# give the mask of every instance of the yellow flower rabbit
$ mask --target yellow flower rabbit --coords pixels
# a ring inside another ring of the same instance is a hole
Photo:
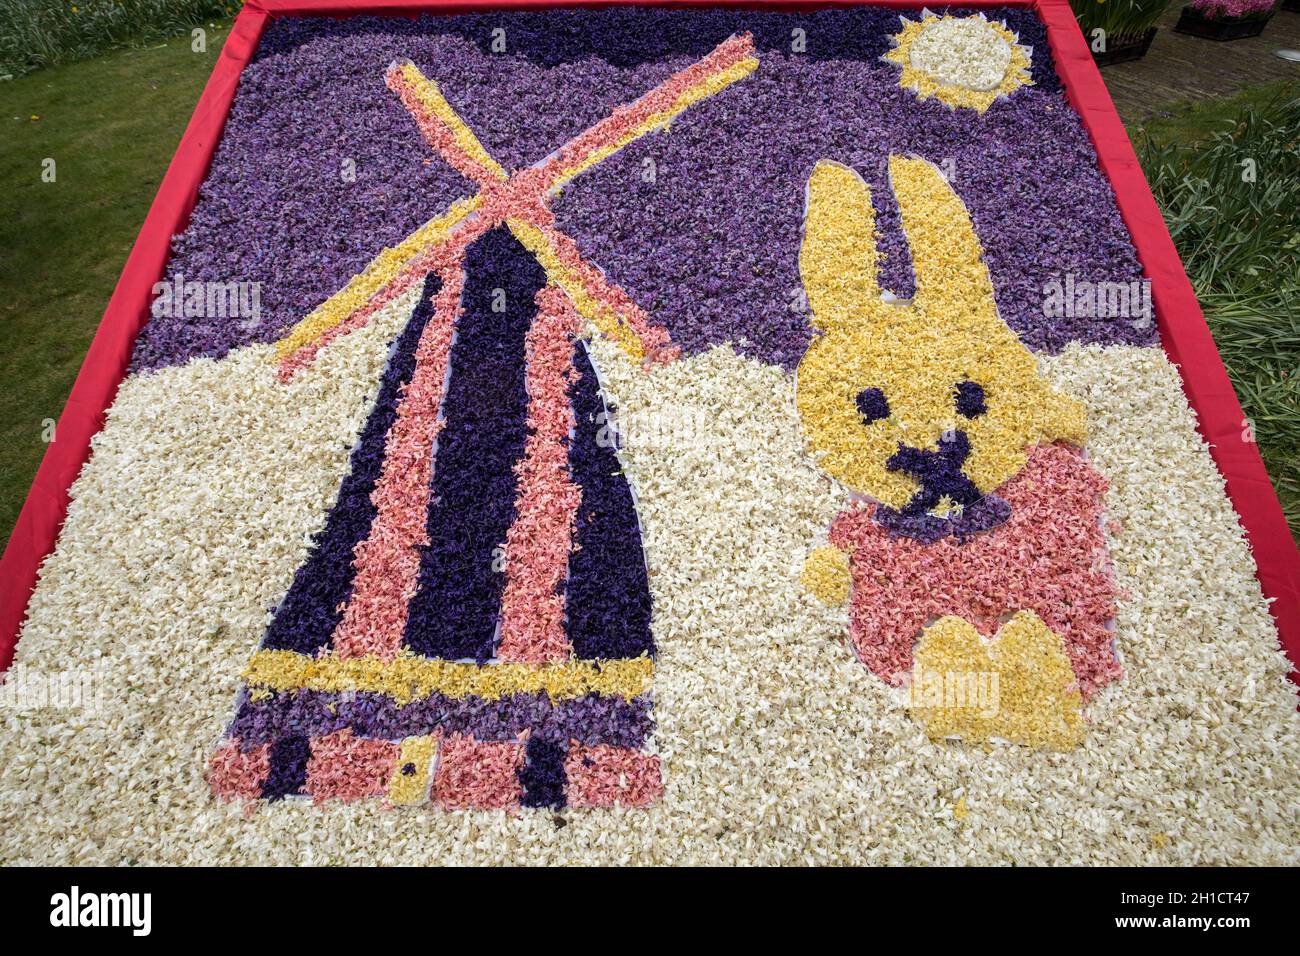
[[[1041,747],[1066,748],[1079,742],[1083,698],[1119,674],[1107,625],[1114,614],[1113,590],[1100,523],[1104,483],[1075,450],[1086,437],[1082,405],[1055,392],[1039,373],[1036,361],[998,314],[992,284],[967,210],[937,168],[924,160],[891,156],[888,165],[917,279],[912,302],[886,302],[878,286],[875,217],[869,188],[855,171],[833,162],[818,162],[809,181],[800,268],[816,334],[797,370],[796,400],[803,430],[820,467],[847,487],[855,501],[832,524],[829,546],[813,550],[804,568],[803,583],[832,604],[850,599],[851,640],[860,660],[890,684],[924,684],[924,696],[909,703],[930,736],[983,741],[995,736]],[[974,666],[994,677],[978,686],[1002,689],[998,706],[971,708],[944,695],[951,676],[962,688]]]
[[[1081,445],[1085,434],[1084,413],[1076,401],[1055,394],[1038,374],[1034,358],[997,314],[992,287],[967,211],[934,164],[895,156],[888,163],[916,273],[916,296],[909,305],[885,302],[878,287],[874,213],[867,184],[852,170],[833,162],[819,161],[809,181],[800,270],[818,335],[798,366],[797,403],[804,431],[823,469],[849,487],[897,510],[924,504],[922,510],[969,505],[1023,468],[1028,445],[1058,439]]]

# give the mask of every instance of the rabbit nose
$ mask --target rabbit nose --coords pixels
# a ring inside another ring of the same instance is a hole
[[[963,506],[977,502],[982,495],[973,482],[962,473],[961,469],[970,453],[970,442],[964,431],[955,430],[942,435],[936,450],[918,448],[900,443],[897,452],[887,460],[886,466],[889,470],[905,474],[917,481],[922,487],[904,509],[904,514],[920,514],[937,506],[941,498],[946,497],[952,502]]]
[[[898,450],[886,463],[888,469],[909,474],[930,469],[934,463],[943,462],[960,468],[969,456],[970,450],[969,439],[963,430],[957,429],[943,433],[937,444],[937,448],[932,450],[899,443]]]

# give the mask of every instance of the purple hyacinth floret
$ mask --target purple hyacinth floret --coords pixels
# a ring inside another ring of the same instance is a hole
[[[987,410],[986,399],[983,387],[979,383],[971,381],[962,381],[956,385],[956,409],[959,414],[967,418],[974,418],[984,414]]]
[[[272,692],[255,700],[244,693],[226,735],[239,740],[245,749],[299,735],[317,738],[348,728],[358,737],[393,740],[436,733],[468,735],[482,741],[511,741],[527,730],[559,741],[574,739],[587,746],[600,744],[640,750],[654,729],[650,697],[625,698],[591,694],[572,699],[552,700],[544,692],[510,695],[492,700],[474,697],[450,698],[437,693],[401,706],[385,695],[367,692],[339,694],[303,690]]]
[[[912,513],[880,506],[875,510],[874,521],[897,537],[906,537],[928,545],[950,536],[962,541],[999,526],[1007,521],[1011,514],[1011,504],[990,492],[950,517],[940,517],[927,513]]]
[[[269,774],[262,787],[262,797],[271,801],[301,794],[306,781],[307,767],[311,754],[310,740],[305,736],[296,735],[275,740],[271,748]]]
[[[882,505],[876,509],[874,521],[894,534],[929,543],[951,535],[963,539],[998,526],[1009,518],[1011,511],[1008,503],[992,494],[984,495],[962,469],[970,453],[970,442],[965,432],[959,429],[944,433],[935,451],[899,444],[897,452],[885,462],[889,470],[907,475],[920,485],[920,489],[902,509],[893,509]],[[945,500],[957,510],[950,516],[940,517],[930,513]],[[982,404],[983,392],[981,388],[978,396]],[[968,400],[974,397],[968,392]]]
[[[516,474],[513,468],[525,449],[528,398],[525,383],[525,335],[536,312],[534,296],[547,280],[540,264],[508,231],[499,227],[478,240],[467,250],[463,312],[457,323],[444,408],[445,422],[438,438],[427,521],[429,544],[421,553],[417,592],[411,602],[404,643],[418,654],[433,658],[489,660],[494,654],[495,634],[505,580],[501,549],[515,517]]]
[[[575,342],[574,365],[577,377],[569,389],[575,417],[575,431],[570,448],[570,469],[573,481],[582,489],[566,588],[566,631],[577,657],[585,659],[631,658],[655,650],[651,628],[651,599],[635,504],[613,442],[601,439],[601,434],[616,434],[605,425],[612,420],[599,391],[599,382],[584,341]]]
[[[441,286],[437,276],[431,273],[424,285],[420,300],[391,353],[375,403],[351,456],[349,473],[342,482],[336,501],[303,564],[298,568],[290,588],[274,614],[263,641],[263,648],[312,653],[329,642],[341,617],[341,609],[350,596],[355,573],[353,562],[356,545],[368,535],[377,511],[370,497],[382,471],[386,439],[396,417],[401,392],[414,373],[416,348],[425,327],[434,312],[433,297]]]
[[[189,224],[176,241],[166,273],[191,280],[260,282],[261,315],[254,321],[159,316],[146,325],[133,352],[132,371],[160,368],[278,338],[388,248],[476,188],[432,153],[408,114],[384,83],[384,69],[395,58],[408,57],[439,84],[458,113],[506,169],[531,165],[739,31],[753,32],[760,69],[674,119],[672,134],[644,136],[575,179],[555,201],[557,225],[690,355],[726,341],[753,358],[793,371],[812,337],[806,311],[795,306],[805,185],[816,161],[829,158],[858,170],[873,191],[883,287],[907,299],[916,285],[885,163],[891,152],[942,162],[972,217],[993,282],[999,313],[1032,350],[1055,352],[1070,342],[1155,345],[1156,327],[1145,319],[1044,315],[1044,285],[1062,274],[1087,282],[1129,282],[1143,274],[1088,135],[1062,93],[1041,21],[1031,10],[987,8],[1033,48],[1032,82],[981,114],[926,101],[898,85],[898,68],[881,60],[899,26],[898,11],[871,7],[816,11],[676,10],[646,7],[405,18],[284,18],[270,22],[240,87]],[[510,57],[495,55],[488,44],[497,26],[510,36]],[[796,26],[808,36],[806,53],[791,53],[790,36]],[[661,174],[643,177],[648,159]],[[345,160],[356,176],[339,175]]]
[[[886,397],[881,389],[872,387],[865,389],[858,393],[855,401],[857,409],[865,425],[889,418],[890,408]]]
[[[523,788],[522,805],[528,807],[547,807],[559,810],[566,805],[565,786],[565,762],[567,747],[561,742],[549,740],[537,734],[532,734],[528,739],[525,750],[525,762],[519,773],[519,778]]]

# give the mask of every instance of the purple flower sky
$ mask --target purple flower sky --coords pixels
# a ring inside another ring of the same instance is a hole
[[[533,164],[604,116],[697,59],[734,32],[752,31],[761,65],[752,76],[685,112],[666,134],[648,135],[575,180],[555,202],[559,226],[690,354],[727,340],[756,359],[793,369],[811,336],[806,317],[798,308],[798,257],[805,184],[816,160],[827,158],[855,167],[873,188],[886,260],[882,283],[903,298],[911,294],[911,269],[884,166],[891,151],[947,163],[986,251],[1002,316],[1033,349],[1055,351],[1070,341],[1154,344],[1155,326],[1121,319],[1043,317],[1044,283],[1070,272],[1078,280],[1129,282],[1142,272],[1086,133],[1060,91],[1041,24],[1031,12],[1009,9],[999,16],[1033,49],[1034,83],[981,115],[918,99],[897,85],[898,68],[880,60],[899,25],[897,12],[866,8],[798,13],[627,8],[404,19],[286,19],[273,22],[244,74],[227,127],[188,229],[177,240],[168,273],[200,280],[261,282],[262,315],[257,324],[222,319],[156,318],[144,328],[133,358],[133,370],[162,367],[276,338],[360,271],[375,254],[474,189],[432,152],[382,77],[392,59],[408,56],[433,80],[494,156],[510,170]],[[807,35],[807,52],[791,53],[791,34],[798,27]],[[496,28],[505,29],[506,53],[489,49]],[[643,181],[648,159],[655,164],[654,182]],[[355,167],[355,182],[343,176],[345,162]]]

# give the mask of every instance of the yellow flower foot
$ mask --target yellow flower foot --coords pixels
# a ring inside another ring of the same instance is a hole
[[[825,604],[832,606],[841,605],[848,599],[851,586],[851,576],[848,553],[832,546],[824,546],[814,549],[806,558],[800,581],[806,589]]]
[[[992,642],[986,642],[969,622],[954,616],[944,617],[926,629],[916,651],[908,708],[932,741],[958,737],[969,743],[986,743],[993,737],[1044,750],[1070,750],[1080,743],[1083,735],[1082,700],[1061,640],[1033,611],[1020,611],[1004,624]]]

